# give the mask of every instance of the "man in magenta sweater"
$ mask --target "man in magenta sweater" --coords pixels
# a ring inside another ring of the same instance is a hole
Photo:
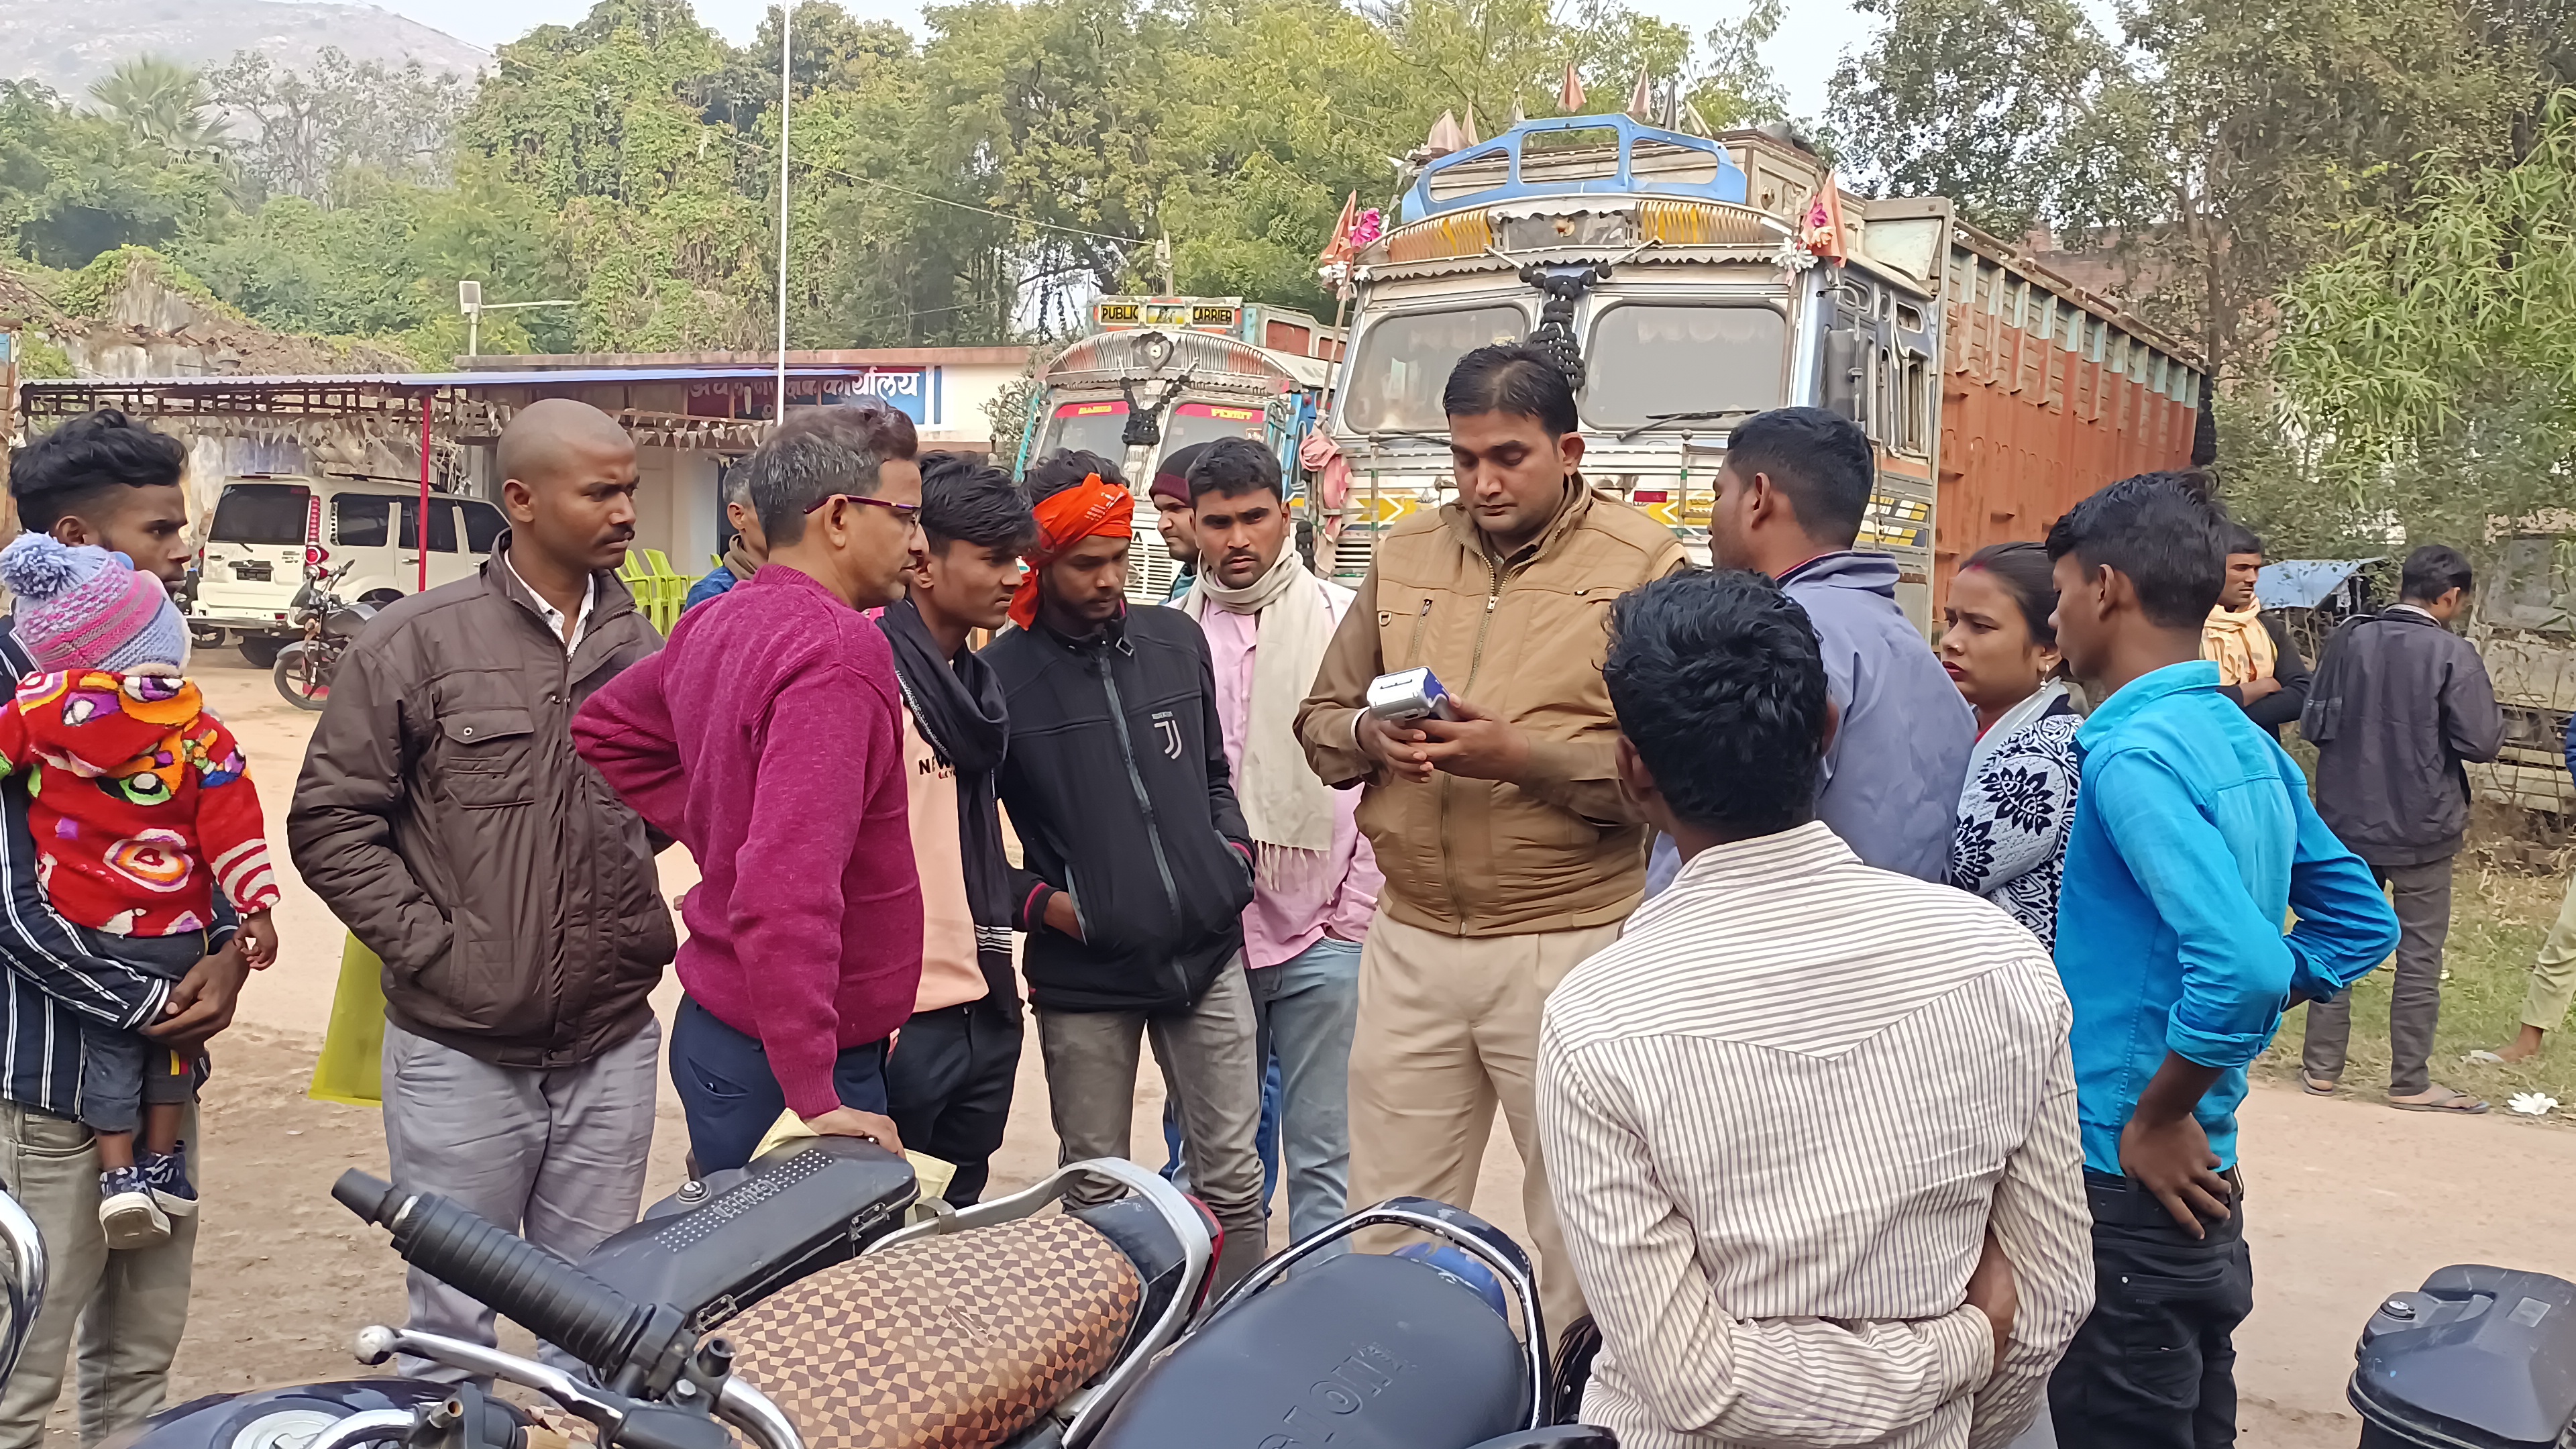
[[[785,1108],[822,1133],[866,1137],[900,1151],[882,1074],[887,1039],[911,1012],[920,975],[924,916],[908,821],[897,678],[888,642],[861,612],[904,597],[904,575],[922,548],[915,430],[907,419],[878,403],[815,410],[790,420],[748,462],[751,495],[772,551],[753,578],[684,616],[664,649],[593,696],[572,725],[579,751],[648,822],[688,846],[704,876],[682,908],[689,934],[676,963],[686,994],[671,1034],[670,1063],[700,1174],[742,1165]]]

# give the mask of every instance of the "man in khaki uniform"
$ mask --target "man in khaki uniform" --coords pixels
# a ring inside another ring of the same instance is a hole
[[[1413,515],[1381,538],[1372,569],[1333,639],[1296,727],[1317,775],[1338,788],[1365,787],[1358,818],[1386,876],[1378,913],[1365,942],[1350,1071],[1351,1203],[1415,1194],[1469,1207],[1498,1101],[1525,1165],[1524,1215],[1540,1256],[1543,1304],[1552,1334],[1583,1312],[1540,1162],[1535,1106],[1536,1039],[1545,996],[1578,962],[1611,942],[1643,893],[1646,831],[1617,781],[1615,720],[1601,672],[1612,600],[1687,563],[1672,532],[1628,506],[1593,495],[1578,473],[1584,447],[1570,383],[1550,358],[1529,348],[1494,346],[1464,356],[1444,389],[1459,497],[1433,515]],[[1366,713],[1366,693],[1377,675],[1427,665],[1452,695],[1460,719],[1389,728]]]

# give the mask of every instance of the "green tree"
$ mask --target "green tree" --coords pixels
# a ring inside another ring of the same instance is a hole
[[[1711,127],[1722,130],[1790,120],[1786,93],[1759,50],[1774,38],[1785,14],[1782,0],[1751,0],[1743,17],[1731,23],[1722,22],[1710,28],[1704,39],[1709,58],[1687,93],[1691,105]]]
[[[89,93],[108,114],[127,125],[138,137],[183,156],[209,155],[217,151],[227,129],[213,94],[202,72],[158,56],[143,55],[120,62],[107,76],[90,86]]]
[[[246,117],[253,131],[235,147],[247,174],[265,191],[336,206],[343,190],[371,176],[420,184],[437,184],[449,175],[457,124],[473,93],[468,81],[451,73],[431,74],[416,61],[398,68],[377,60],[354,61],[334,47],[325,47],[306,72],[278,68],[264,55],[244,50],[207,77],[213,94],[223,105]]]
[[[2097,32],[2075,0],[1856,0],[1864,11],[1885,17],[1886,24],[1866,51],[1843,60],[1832,81],[1828,125],[1856,181],[1892,195],[1947,195],[1967,219],[2012,241],[2037,223],[2079,229],[2132,217],[2154,207],[2162,178],[2133,78],[2121,53]]]
[[[2483,160],[2456,149],[2433,152],[2416,163],[2416,196],[2388,219],[2356,220],[2336,232],[2334,255],[2306,270],[2285,293],[2281,339],[2271,358],[2281,436],[2305,441],[2286,467],[2317,484],[2301,500],[2358,533],[2391,514],[2416,536],[2484,540],[2494,519],[2522,520],[2568,504],[2576,458],[2576,90],[2566,90],[2542,110],[2524,156]]]
[[[193,228],[218,223],[229,207],[222,167],[204,154],[182,155],[138,134],[123,121],[79,114],[48,89],[32,82],[0,82],[0,226],[5,226],[9,250],[49,267],[76,268],[117,247],[163,245]]]

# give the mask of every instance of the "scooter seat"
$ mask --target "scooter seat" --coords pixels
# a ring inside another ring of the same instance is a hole
[[[1100,1232],[1071,1215],[1019,1220],[925,1239],[848,1261],[781,1289],[717,1330],[736,1344],[735,1371],[786,1411],[809,1449],[960,1449],[1001,1443],[1035,1423],[1074,1390],[1109,1367],[1127,1340],[1142,1304],[1142,1283],[1129,1259]]]
[[[1463,1449],[1526,1424],[1530,1390],[1522,1351],[1507,1323],[1478,1296],[1429,1264],[1397,1257],[1350,1253],[1309,1263],[1223,1312],[1164,1356],[1121,1399],[1091,1449],[1173,1449],[1177,1446],[1331,1445],[1331,1449]]]

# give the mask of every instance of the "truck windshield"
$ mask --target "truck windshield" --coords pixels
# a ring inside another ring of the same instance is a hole
[[[1384,317],[1364,331],[1350,365],[1342,411],[1343,425],[1358,432],[1407,431],[1441,432],[1447,425],[1440,395],[1459,357],[1478,347],[1519,341],[1530,326],[1526,314],[1516,306],[1490,305],[1451,311],[1405,313]]]
[[[1774,408],[1782,403],[1787,369],[1787,328],[1783,314],[1763,305],[1621,305],[1602,310],[1584,350],[1589,370],[1581,408],[1587,424],[1603,428],[1631,428],[1654,417],[1742,408],[1750,412]],[[1711,424],[1675,424],[1706,433]]]
[[[1259,441],[1265,436],[1265,420],[1262,408],[1186,402],[1176,407],[1162,430],[1161,457],[1170,457],[1181,449],[1227,437],[1246,437]]]
[[[302,484],[239,482],[226,485],[219,499],[208,534],[212,541],[257,545],[305,544],[310,493]]]
[[[1031,460],[1066,451],[1087,451],[1115,463],[1123,463],[1126,448],[1122,440],[1128,407],[1124,401],[1067,402],[1057,407]]]

